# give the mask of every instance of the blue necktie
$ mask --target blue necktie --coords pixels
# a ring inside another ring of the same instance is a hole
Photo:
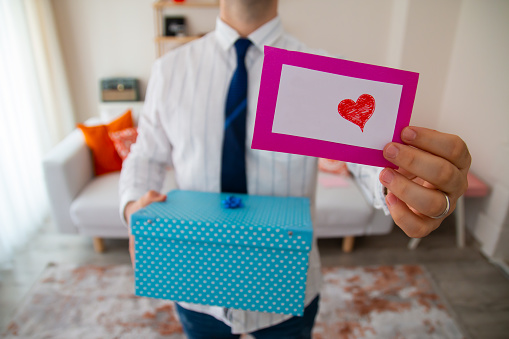
[[[240,38],[235,43],[237,58],[237,68],[232,77],[226,101],[225,112],[224,138],[222,156],[221,183],[221,191],[235,193],[247,193],[246,167],[245,152],[246,127],[248,78],[245,63],[245,55],[251,43],[249,39]]]

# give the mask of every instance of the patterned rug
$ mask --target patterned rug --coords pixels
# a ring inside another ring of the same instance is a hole
[[[186,338],[174,313],[173,303],[168,301],[137,297],[133,295],[133,272],[129,265],[107,266],[92,266],[49,265],[40,280],[35,284],[18,309],[4,334],[5,338],[159,338],[177,339]],[[373,338],[464,338],[460,330],[447,310],[441,298],[437,293],[428,274],[422,266],[414,265],[397,266],[341,267],[324,269],[324,283],[319,313],[314,330],[314,338],[319,339],[337,338],[342,339]]]

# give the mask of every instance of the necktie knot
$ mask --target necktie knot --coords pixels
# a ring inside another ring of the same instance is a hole
[[[244,61],[247,50],[251,44],[251,40],[244,38],[239,38],[235,43],[234,45],[236,49],[238,63],[242,62]]]

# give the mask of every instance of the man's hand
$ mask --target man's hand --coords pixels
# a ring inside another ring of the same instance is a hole
[[[131,215],[140,209],[149,205],[154,202],[162,202],[166,200],[166,195],[164,195],[155,191],[151,190],[141,197],[139,200],[130,202],[127,204],[124,210],[124,216],[128,223],[130,223],[130,219]],[[135,264],[134,251],[134,237],[131,233],[129,236],[129,250],[132,264],[134,269]]]
[[[446,216],[454,210],[457,200],[468,188],[467,175],[471,162],[471,157],[464,141],[456,135],[451,135],[428,129],[411,126],[404,129],[401,135],[402,139],[407,145],[396,143],[390,143],[385,146],[383,153],[385,158],[399,167],[398,171],[386,167],[380,174],[380,181],[388,190],[386,201],[395,223],[409,236],[413,238],[420,238],[427,235],[438,227]],[[446,209],[447,201],[443,194],[448,195],[450,202],[450,211],[438,220],[432,217],[441,216]]]

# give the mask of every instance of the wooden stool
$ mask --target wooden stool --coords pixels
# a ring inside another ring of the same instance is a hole
[[[465,245],[465,214],[464,197],[483,197],[487,195],[489,191],[488,186],[473,174],[470,171],[467,176],[468,183],[468,187],[464,195],[459,198],[457,202],[455,211],[453,213],[455,217],[456,229],[456,234],[457,246],[462,249]],[[412,250],[416,248],[420,242],[421,238],[414,238],[409,241],[408,248]]]

